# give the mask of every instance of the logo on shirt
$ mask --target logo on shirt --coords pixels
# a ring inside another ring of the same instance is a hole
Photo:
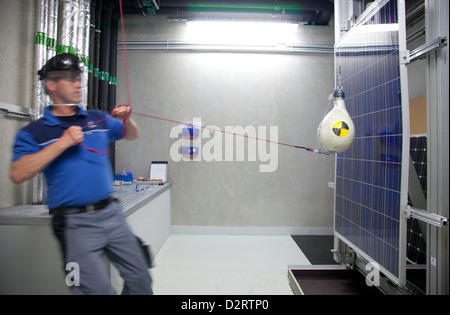
[[[97,124],[94,124],[94,121],[88,121],[87,125],[88,127],[88,128],[92,129],[97,127]]]

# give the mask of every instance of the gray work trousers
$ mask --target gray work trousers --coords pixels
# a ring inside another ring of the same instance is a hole
[[[73,294],[117,294],[111,284],[108,266],[104,258],[104,253],[118,270],[124,282],[124,289],[121,294],[154,294],[151,287],[152,281],[142,250],[136,238],[126,220],[119,202],[115,201],[102,210],[94,213],[79,213],[53,217],[53,228],[56,236],[60,242],[64,258],[65,268],[77,263],[79,274],[79,285],[71,285]]]

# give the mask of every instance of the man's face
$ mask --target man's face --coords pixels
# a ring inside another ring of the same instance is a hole
[[[47,80],[46,85],[48,91],[52,99],[54,104],[79,104],[82,100],[82,96],[81,89],[82,85],[81,78],[80,74],[76,73],[72,73],[72,74],[64,77],[49,79]]]

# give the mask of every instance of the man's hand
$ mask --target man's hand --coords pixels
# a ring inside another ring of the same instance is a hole
[[[84,140],[84,136],[81,127],[77,126],[71,126],[65,130],[59,140],[54,142],[40,151],[39,152],[23,156],[11,164],[10,173],[10,177],[13,182],[18,184],[30,179],[45,168],[48,164],[56,158],[68,148],[78,144]]]
[[[84,140],[84,136],[83,134],[82,127],[78,126],[71,126],[65,130],[63,134],[59,140],[63,146],[67,148],[76,145],[80,143]]]
[[[129,117],[131,113],[131,106],[127,105],[119,105],[115,107],[111,113],[111,115],[115,118],[119,119],[123,121]]]
[[[131,106],[129,105],[117,105],[110,114],[115,118],[122,120],[125,124],[124,125],[125,127],[122,133],[123,139],[130,140],[134,140],[138,138],[139,134],[138,126],[137,125],[134,120],[130,117],[131,111]]]

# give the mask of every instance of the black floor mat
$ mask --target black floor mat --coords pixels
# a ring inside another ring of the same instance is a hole
[[[318,264],[338,264],[333,258],[331,250],[333,247],[333,235],[290,235],[308,259],[313,265]]]

